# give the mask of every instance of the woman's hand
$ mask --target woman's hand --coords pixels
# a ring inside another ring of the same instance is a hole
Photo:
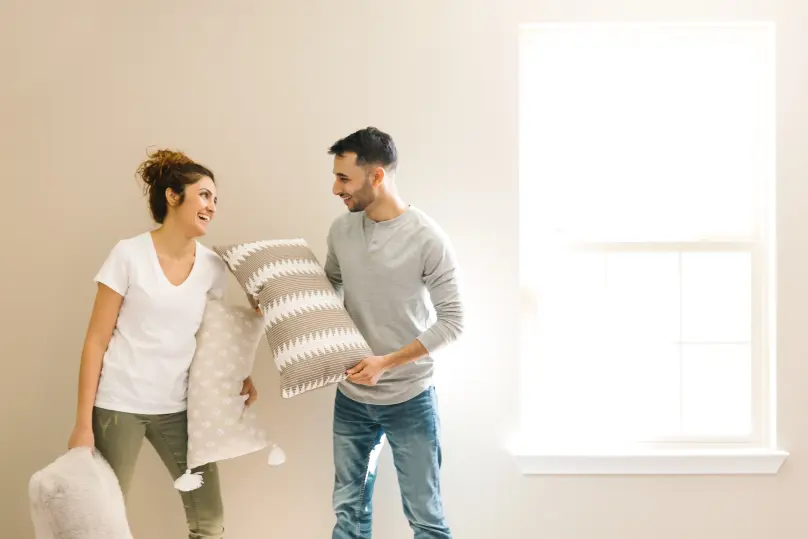
[[[258,398],[258,393],[250,375],[243,381],[243,385],[241,395],[249,395],[245,403],[247,407],[255,402]]]
[[[94,449],[94,434],[91,426],[75,425],[68,442],[68,450],[78,447],[89,447],[90,449]]]

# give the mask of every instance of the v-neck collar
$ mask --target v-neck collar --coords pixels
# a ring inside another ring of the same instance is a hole
[[[156,246],[151,232],[146,232],[146,238],[149,244],[149,249],[154,267],[159,275],[162,282],[173,289],[181,289],[194,275],[198,265],[198,259],[199,247],[198,243],[194,240],[194,261],[190,271],[184,280],[180,284],[175,284],[171,282],[160,264]]]

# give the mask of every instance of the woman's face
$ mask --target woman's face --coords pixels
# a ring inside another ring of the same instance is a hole
[[[191,237],[204,236],[207,232],[207,228],[214,217],[218,200],[215,183],[208,177],[203,177],[195,183],[186,185],[184,201],[179,206],[173,206],[174,219],[181,228]]]

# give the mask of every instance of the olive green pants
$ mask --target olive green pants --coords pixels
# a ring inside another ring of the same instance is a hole
[[[146,415],[117,412],[95,407],[93,411],[93,428],[96,448],[112,467],[120,483],[123,493],[127,495],[144,437],[152,445],[174,480],[186,471],[187,438],[187,412],[157,415]],[[189,529],[189,539],[213,538],[219,539],[223,538],[223,511],[218,470],[215,462],[193,470],[203,472],[204,484],[199,488],[189,492],[180,492]]]

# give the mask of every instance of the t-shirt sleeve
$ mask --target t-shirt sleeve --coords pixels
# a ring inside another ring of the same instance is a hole
[[[224,299],[226,293],[228,270],[223,260],[219,256],[214,254],[212,257],[213,261],[213,282],[208,294],[209,299],[220,300]]]
[[[129,260],[127,254],[126,244],[121,240],[112,249],[107,258],[94,278],[95,282],[105,285],[120,295],[125,296],[128,290],[130,277]]]

